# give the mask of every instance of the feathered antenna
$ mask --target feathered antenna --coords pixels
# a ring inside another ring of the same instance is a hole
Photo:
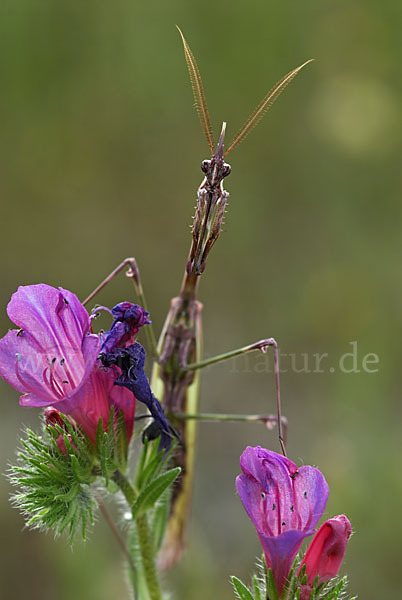
[[[214,144],[212,128],[208,109],[205,97],[203,85],[198,66],[189,46],[180,28],[176,26],[181,37],[184,49],[185,57],[188,69],[194,97],[196,109],[212,155],[214,152]]]
[[[294,78],[306,65],[310,63],[314,59],[310,59],[284,76],[267,94],[250,115],[246,122],[234,138],[224,155],[225,157],[246,137],[253,127],[255,127],[262,118],[266,112],[272,105],[281,93]]]

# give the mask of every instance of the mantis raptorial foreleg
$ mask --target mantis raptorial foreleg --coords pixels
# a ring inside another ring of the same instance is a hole
[[[144,309],[148,311],[147,304],[143,290],[138,265],[134,257],[128,257],[121,262],[91,293],[82,303],[84,306],[94,298],[108,283],[126,267],[127,267],[126,276],[132,279],[139,302]],[[158,355],[156,339],[152,325],[150,323],[145,329],[149,350],[154,359],[158,359]]]

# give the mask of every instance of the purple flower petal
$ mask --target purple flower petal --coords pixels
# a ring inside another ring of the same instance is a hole
[[[89,332],[90,322],[88,314],[75,295],[64,290],[59,290],[45,284],[39,284],[30,286],[20,286],[13,295],[7,309],[8,316],[18,327],[29,332],[40,348],[48,354],[63,355],[73,349],[80,349],[83,336]]]
[[[289,530],[278,536],[267,536],[257,532],[266,557],[267,567],[271,568],[279,595],[281,593],[285,584],[294,559],[303,541],[309,534],[299,530]]]
[[[241,456],[240,462],[243,473],[237,477],[236,482],[238,492],[247,513],[255,526],[266,556],[267,564],[272,570],[279,594],[281,593],[292,562],[304,538],[314,533],[314,529],[325,507],[328,496],[328,486],[321,472],[311,466],[304,466],[298,469],[295,463],[281,455],[259,447],[254,448],[248,447]]]
[[[125,346],[132,341],[140,326],[150,322],[146,311],[139,306],[126,302],[117,305],[111,312],[115,319],[110,330],[101,337],[90,333],[90,316],[75,294],[61,288],[57,289],[44,284],[21,286],[12,297],[7,309],[9,317],[21,329],[8,332],[0,341],[0,375],[22,394],[20,402],[23,406],[50,407],[72,417],[94,443],[100,417],[106,429],[111,406],[123,411],[128,440],[132,435],[136,403],[136,399],[132,391],[114,385],[121,372],[116,366],[105,369],[98,360],[101,344],[107,341],[112,351],[117,346]]]
[[[22,356],[26,357],[31,355],[33,351],[32,344],[29,340],[25,332],[21,332],[17,330],[10,330],[0,341],[0,376],[18,391],[23,393],[30,389],[19,377],[17,369],[17,363],[21,362]],[[43,387],[43,392],[45,396],[53,397],[52,393],[45,387]],[[37,384],[41,390],[42,375],[40,375],[40,379]],[[39,370],[36,367],[35,371]]]

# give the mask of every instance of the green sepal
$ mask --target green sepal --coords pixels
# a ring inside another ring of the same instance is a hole
[[[27,525],[32,528],[46,529],[53,528],[56,534],[61,534],[65,529],[69,530],[70,543],[78,529],[85,538],[88,523],[93,523],[93,514],[96,503],[89,487],[94,478],[92,473],[93,459],[92,453],[86,451],[90,442],[82,436],[81,432],[69,427],[71,438],[67,437],[66,431],[57,426],[49,426],[44,428],[44,435],[40,436],[29,429],[26,430],[26,438],[21,441],[22,448],[18,455],[19,465],[10,468],[9,481],[20,489],[13,497],[14,504],[18,506],[26,517]],[[65,446],[65,453],[58,448],[56,440],[63,435]]]
[[[99,456],[101,451],[101,449],[103,442],[103,420],[104,419],[100,418],[97,425],[96,436],[95,444],[96,452],[97,456]]]
[[[90,463],[86,465],[85,464],[81,464],[79,460],[75,454],[72,454],[70,457],[72,471],[75,479],[80,483],[87,483],[96,478],[92,474],[92,466]]]
[[[231,576],[231,580],[235,590],[236,594],[239,599],[240,600],[254,600],[253,596],[250,591],[241,580],[234,576]]]
[[[148,455],[149,449],[151,443],[148,438],[144,438],[142,450],[137,464],[135,481],[135,485],[138,490],[141,485],[141,480],[142,474],[145,468]]]
[[[154,510],[151,524],[152,536],[154,543],[154,549],[155,555],[160,550],[164,537],[164,535],[170,512],[170,503],[171,495],[170,490],[167,489],[160,497],[156,505]]]
[[[267,582],[267,597],[271,600],[279,600],[279,597],[271,568],[270,567],[267,571],[266,584]]]
[[[137,468],[135,483],[136,489],[141,490],[144,488],[147,483],[159,473],[166,458],[162,452],[158,452],[159,438],[151,442],[145,439],[143,448]]]
[[[109,444],[109,440],[107,432],[103,432],[101,438],[100,449],[98,457],[102,476],[103,476],[105,480],[105,484],[107,485],[109,480],[109,475],[111,471],[114,471],[113,465],[111,461],[111,456]]]
[[[125,424],[123,411],[121,409],[117,415],[115,426],[114,437],[115,455],[115,459],[120,468],[125,471],[127,466],[128,452],[128,443],[126,426]]]
[[[332,586],[330,581],[329,583],[330,587],[322,585],[320,586],[323,593],[319,595],[313,596],[314,597],[320,598],[320,600],[337,600],[341,597],[343,589],[347,583],[347,578],[345,577],[339,581],[335,581]],[[317,588],[318,591],[320,588]],[[315,592],[314,587],[313,590]]]
[[[160,497],[165,491],[175,480],[179,475],[181,471],[181,467],[176,467],[165,472],[158,476],[145,486],[132,506],[132,513],[133,519],[136,519],[147,510],[153,507]]]
[[[257,600],[263,600],[262,596],[261,587],[261,583],[258,577],[254,573],[252,581],[253,583],[253,587],[254,599]]]
[[[303,566],[301,568],[299,576],[299,581],[300,581],[302,585],[307,585],[308,582],[307,577],[306,570],[306,566],[304,563]]]
[[[257,563],[259,572],[259,576],[253,575],[252,582],[253,600],[300,600],[300,587],[308,584],[305,564],[300,569],[300,564],[302,560],[303,556],[297,556],[294,561],[290,570],[287,581],[281,594],[280,599],[276,588],[271,569],[267,569],[265,554],[261,558]],[[309,600],[346,600],[345,593],[345,589],[347,585],[347,577],[340,578],[336,577],[327,582],[319,583],[319,577],[317,576],[311,587],[311,592]],[[356,596],[348,600],[357,600]]]
[[[121,411],[116,415],[114,407],[112,406],[109,414],[106,432],[104,428],[103,420],[100,418],[98,422],[95,442],[96,454],[101,474],[105,481],[105,486],[108,487],[110,479],[117,468],[122,472],[126,471],[128,452],[128,442],[123,412]]]
[[[75,500],[79,492],[80,488],[80,486],[78,482],[74,482],[68,490],[64,493],[59,494],[54,497],[54,499],[56,502],[60,500],[61,501],[67,504],[73,503],[73,500]]]
[[[288,577],[281,595],[281,600],[290,600],[295,598],[296,591],[297,587],[298,578],[297,574],[299,565],[300,565],[300,560],[299,556],[296,556],[292,564],[289,572]],[[305,570],[305,566],[303,566],[304,572]]]

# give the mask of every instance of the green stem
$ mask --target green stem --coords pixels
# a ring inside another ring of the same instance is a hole
[[[149,594],[150,600],[161,600],[162,596],[155,564],[155,555],[153,543],[149,528],[146,514],[145,513],[135,519],[138,539],[144,576]],[[126,477],[117,469],[112,476],[113,481],[117,484],[124,495],[131,508],[137,497],[137,493]]]
[[[162,596],[155,564],[154,556],[155,554],[146,514],[144,513],[135,519],[136,524],[138,539],[142,560],[142,564],[147,585],[148,590],[151,600],[161,600]]]
[[[97,495],[95,495],[98,504],[101,512],[106,522],[117,541],[129,564],[134,575],[136,575],[136,568],[131,556],[118,528],[116,526],[101,497]]]
[[[137,497],[137,493],[135,491],[133,487],[123,473],[117,469],[113,474],[112,479],[118,486],[122,492],[131,508]]]

